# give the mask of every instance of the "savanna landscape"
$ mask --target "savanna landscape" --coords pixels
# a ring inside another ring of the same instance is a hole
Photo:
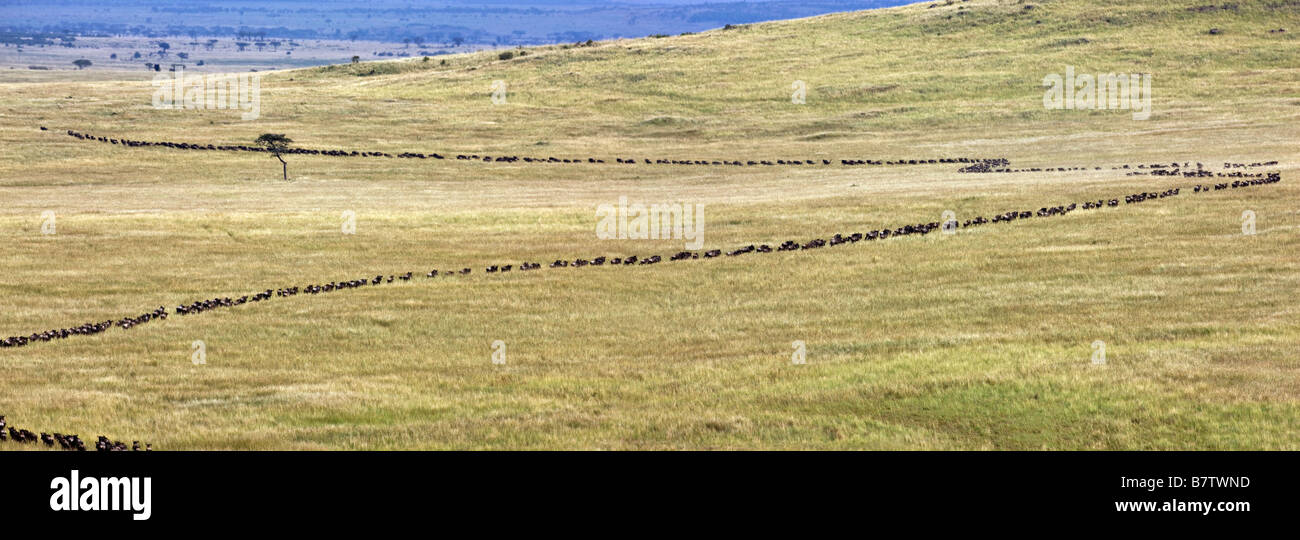
[[[237,109],[160,109],[144,70],[0,71],[0,340],[103,321],[108,329],[0,348],[0,413],[27,429],[145,441],[158,450],[410,450],[443,449],[1300,450],[1300,170],[1300,1],[971,0],[934,2],[726,27],[680,35],[594,41],[261,71],[259,116],[245,121]],[[1067,71],[1150,75],[1150,118],[1136,120],[1130,110],[1045,108],[1044,78]],[[601,239],[598,210],[621,201],[698,207],[702,247],[689,249],[683,239]],[[263,133],[292,139],[283,155],[215,147],[253,147]],[[177,310],[208,299],[238,299],[265,291],[269,298],[183,314]],[[120,143],[125,140],[214,145],[211,150]],[[912,226],[918,229],[868,241],[866,233]],[[638,264],[576,264],[633,255]],[[117,322],[161,309],[165,314],[122,327]],[[0,450],[44,447],[1,442]]]

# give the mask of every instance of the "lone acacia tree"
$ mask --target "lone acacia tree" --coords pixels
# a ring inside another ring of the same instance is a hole
[[[255,142],[259,146],[263,147],[281,162],[283,167],[283,177],[287,182],[287,162],[282,158],[282,154],[286,152],[293,141],[283,134],[279,134],[265,133],[258,137]]]

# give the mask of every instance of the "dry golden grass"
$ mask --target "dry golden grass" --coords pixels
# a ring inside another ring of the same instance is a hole
[[[1293,295],[1300,285],[1300,190],[1296,181],[1300,76],[1295,5],[1252,3],[1235,12],[1193,13],[1194,2],[1015,2],[974,1],[929,10],[924,5],[578,48],[547,47],[504,63],[488,53],[450,57],[448,66],[408,61],[277,72],[262,81],[262,118],[244,123],[231,111],[157,111],[147,82],[47,80],[2,83],[0,95],[0,246],[0,336],[143,313],[160,305],[385,273],[474,266],[475,275],[284,299],[0,352],[0,413],[27,428],[152,441],[161,449],[685,448],[998,449],[1295,449],[1300,425],[1300,318]],[[1114,171],[965,175],[944,164],[899,168],[734,168],[502,164],[292,156],[289,183],[279,181],[279,163],[264,155],[137,149],[74,141],[62,129],[138,139],[247,144],[261,132],[286,133],[303,146],[453,153],[620,157],[787,158],[1003,156],[1019,167],[1198,161],[1208,164],[1280,160],[1281,184],[1168,199],[1041,220],[820,250],[649,266],[481,274],[485,264],[675,252],[680,241],[599,241],[594,236],[596,204],[631,201],[705,203],[707,250],[939,220],[944,209],[968,217],[1193,185],[1196,180],[1125,176]],[[1133,122],[1126,111],[1044,111],[1039,80],[1070,65],[1086,71],[1152,72],[1156,95],[1151,120]],[[488,86],[498,78],[509,83],[509,105],[492,106]],[[808,81],[808,105],[790,104],[790,85]],[[1092,366],[1090,343],[1107,342],[1108,365]],[[808,343],[808,365],[789,363],[795,339]],[[40,235],[42,211],[57,213],[57,235]],[[357,235],[339,234],[344,210],[357,212]],[[507,343],[507,365],[491,365],[492,341]],[[1240,216],[1254,210],[1259,234],[1242,236]],[[192,341],[207,343],[207,365],[190,363]]]

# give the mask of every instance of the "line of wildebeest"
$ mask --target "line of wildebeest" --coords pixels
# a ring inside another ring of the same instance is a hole
[[[1257,162],[1248,164],[1225,162],[1223,168],[1233,172],[1217,172],[1206,169],[1202,163],[1186,162],[1157,163],[1147,164],[1082,167],[1076,166],[1069,167],[1025,168],[1010,168],[1007,159],[990,159],[959,168],[958,173],[1015,173],[1038,172],[1072,172],[1114,170],[1128,170],[1127,176],[1166,176],[1196,178],[1218,177],[1223,178],[1249,178],[1255,175],[1237,169],[1258,168],[1278,165],[1279,161]]]
[[[954,220],[945,223],[931,222],[846,234],[838,233],[828,238],[817,238],[804,242],[789,240],[774,247],[768,244],[752,244],[725,252],[718,249],[702,251],[681,251],[665,258],[661,255],[579,258],[573,260],[559,259],[547,264],[549,268],[579,268],[589,266],[623,266],[656,264],[665,261],[679,261],[741,256],[746,254],[806,250],[914,235],[926,235],[942,227],[951,231],[993,223],[1006,223],[1038,217],[1051,217],[1064,215],[1078,209],[1087,210],[1119,206],[1121,199],[1113,198],[1042,208],[1035,210],[1010,211],[987,218],[980,216],[959,223]],[[236,297],[223,297],[197,301],[177,306],[173,312],[181,316],[198,314],[206,311],[304,294],[317,295],[348,289],[376,286],[396,281],[407,282],[413,280],[414,272],[400,274],[367,276],[325,283],[270,289]],[[155,320],[168,318],[168,311],[164,306],[138,316],[87,323],[77,326],[0,339],[0,348],[22,347],[35,342],[46,342],[75,336],[99,334],[114,326],[127,329]],[[1278,183],[1282,180],[1279,172],[1270,172],[1206,185],[1198,184],[1189,190],[1195,194]],[[517,271],[526,272],[540,270],[544,265],[539,262],[523,262],[516,264],[495,264],[485,268],[485,273],[496,274]],[[1182,188],[1174,188],[1161,192],[1143,192],[1130,194],[1122,198],[1125,205],[1180,195]],[[432,269],[424,274],[427,279],[470,275],[473,269],[467,267],[458,269]]]
[[[946,164],[966,164],[958,172],[971,173],[1076,172],[1094,170],[1132,170],[1128,175],[1247,178],[1251,175],[1239,172],[1232,173],[1215,173],[1203,168],[1202,163],[1195,163],[1194,171],[1190,162],[1181,163],[1126,164],[1122,165],[1085,167],[1081,166],[1057,167],[1010,168],[1007,158],[961,158],[898,159],[747,159],[743,160],[709,159],[615,158],[613,163],[624,164],[737,166],[843,165],[848,166],[884,166]],[[606,164],[605,158],[577,158],[495,156],[472,154],[443,155],[438,153],[403,152],[395,154],[379,151],[364,151],[329,149],[287,148],[281,153],[343,157],[378,157],[428,159],[512,163],[517,162],[551,164]],[[80,140],[120,145],[130,147],[157,147],[186,150],[270,153],[269,149],[260,146],[204,144],[166,141],[147,141],[97,136],[67,129],[66,134]],[[1278,160],[1246,164],[1224,163],[1224,169],[1272,166],[1278,165]],[[48,131],[48,127],[40,126],[40,131]]]
[[[613,158],[615,164],[746,166],[832,165],[836,163],[847,166],[951,164],[974,164],[987,161],[1007,162],[1001,158],[946,158],[878,160],[872,159],[766,159],[752,160],[703,159],[625,158]],[[375,157],[472,161],[481,162],[508,163],[520,162],[538,164],[607,164],[606,159],[593,157],[581,158],[534,157],[513,155],[497,156],[470,154],[445,155],[438,153],[401,152],[396,154],[379,151],[365,151],[330,149],[287,148],[280,153],[344,157]],[[254,145],[223,145],[162,141],[145,141],[99,136],[67,130],[67,135],[81,140],[115,144],[130,147],[159,147],[184,150],[270,153],[267,148]],[[47,131],[47,127],[41,126],[41,131]]]
[[[35,444],[42,443],[49,448],[53,448],[57,445],[61,450],[76,451],[86,451],[87,447],[85,442],[76,434],[67,435],[59,433],[49,433],[41,432],[39,436],[35,433],[25,429],[19,429],[8,425],[4,415],[0,415],[0,442],[10,441],[22,444]],[[153,451],[152,444],[147,442],[142,449],[140,441],[134,441],[129,448],[124,442],[112,440],[102,435],[97,438],[94,445],[95,451]]]

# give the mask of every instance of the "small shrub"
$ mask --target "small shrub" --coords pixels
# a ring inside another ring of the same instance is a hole
[[[514,53],[510,51],[506,51],[499,54],[498,57],[501,60],[509,60],[514,58]]]

